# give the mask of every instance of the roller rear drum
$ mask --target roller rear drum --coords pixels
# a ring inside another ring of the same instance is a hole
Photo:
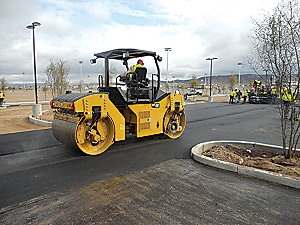
[[[168,137],[173,139],[177,138],[183,133],[186,123],[186,119],[185,112],[183,111],[181,112],[167,112],[164,118],[164,132]]]

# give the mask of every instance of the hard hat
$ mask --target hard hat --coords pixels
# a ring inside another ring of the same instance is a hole
[[[144,64],[143,60],[139,59],[137,62],[137,64],[139,64],[144,65]]]

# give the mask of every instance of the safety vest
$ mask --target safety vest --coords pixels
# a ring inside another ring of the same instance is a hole
[[[4,98],[4,94],[2,93],[0,93],[0,98]]]
[[[248,96],[248,92],[247,91],[243,93],[245,94],[243,96],[247,97]]]
[[[293,99],[292,94],[290,94],[286,92],[285,92],[282,97],[283,102],[284,101],[289,101],[290,103]],[[294,102],[296,102],[296,99],[294,99]]]
[[[276,94],[276,88],[274,88],[271,90],[271,94]]]
[[[235,97],[236,97],[236,92],[234,91],[233,90],[230,94],[230,96]]]
[[[132,71],[135,72],[136,68],[141,67],[143,67],[143,65],[139,64],[135,64],[137,65],[133,65],[131,68]]]

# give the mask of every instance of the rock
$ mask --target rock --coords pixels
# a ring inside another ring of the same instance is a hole
[[[239,163],[241,166],[244,162],[243,158],[242,157],[239,161]]]

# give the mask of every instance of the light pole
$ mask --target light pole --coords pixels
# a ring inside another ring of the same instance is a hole
[[[215,58],[208,58],[205,60],[210,60],[210,98],[211,96],[212,82],[212,61],[218,59],[214,57]]]
[[[238,83],[239,88],[240,86],[240,69],[243,64],[241,63],[236,64],[239,66],[239,72]]]
[[[172,78],[173,86],[173,92],[174,90],[174,82],[175,76],[173,74]]]
[[[23,73],[23,87],[24,91],[26,91],[25,84],[25,73],[23,71],[22,75]]]
[[[35,87],[35,94],[36,104],[38,104],[37,86],[37,82],[36,67],[36,62],[35,45],[35,31],[34,33],[35,27],[42,25],[40,24],[42,23],[36,22],[32,22],[32,24],[25,27],[28,29],[32,29],[33,33],[33,53],[34,67],[34,71]]]
[[[167,71],[166,78],[167,90],[168,88],[168,55],[169,51],[173,50],[170,48],[165,48],[165,50],[167,53]]]
[[[80,67],[80,72],[81,76],[80,78],[82,81],[82,68],[83,60],[81,60],[79,61]]]
[[[83,60],[79,60],[80,68],[80,82],[79,80],[80,88],[80,94],[82,91],[83,82],[82,77],[82,68]]]

